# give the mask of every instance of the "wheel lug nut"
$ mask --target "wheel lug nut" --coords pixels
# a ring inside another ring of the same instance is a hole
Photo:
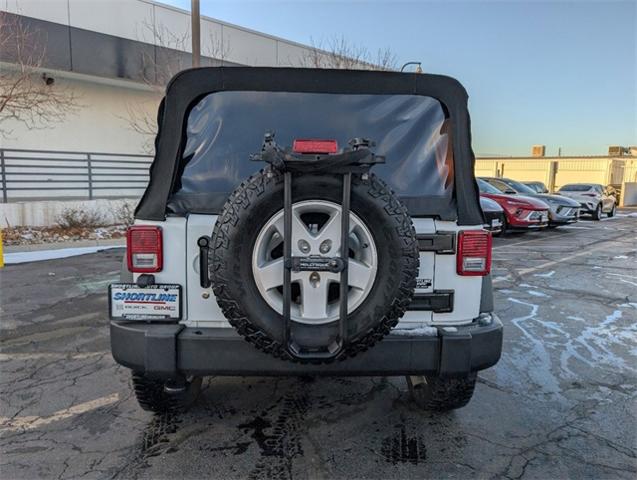
[[[328,253],[331,249],[332,245],[332,241],[328,239],[327,239],[320,244],[319,249],[320,253],[324,254]]]
[[[299,250],[303,253],[309,253],[311,249],[310,244],[305,240],[299,240],[298,242],[298,246]]]

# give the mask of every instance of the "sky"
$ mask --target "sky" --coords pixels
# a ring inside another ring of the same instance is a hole
[[[288,2],[235,0],[231,1],[201,0],[201,14],[305,44],[317,44],[342,37],[350,44],[364,47],[372,52],[388,48],[395,54],[399,66],[408,61],[421,61],[424,72],[449,75],[459,80],[468,91],[474,150],[479,155],[529,155],[533,144],[547,145],[547,155],[557,155],[559,147],[563,155],[605,155],[608,145],[637,145],[637,0],[619,1],[423,1],[417,2],[381,1],[304,1]],[[161,0],[189,11],[191,0]]]

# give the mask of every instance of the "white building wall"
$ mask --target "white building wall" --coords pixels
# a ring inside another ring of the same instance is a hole
[[[19,123],[10,124],[12,132],[9,138],[0,140],[3,148],[110,152],[119,153],[149,153],[150,138],[131,129],[129,108],[140,109],[139,117],[149,116],[155,118],[160,96],[144,85],[130,82],[78,75],[47,70],[56,80],[55,88],[71,86],[80,98],[81,107],[77,113],[68,116],[65,121],[41,130],[29,130]],[[148,0],[0,0],[0,9],[13,13],[133,40],[191,51],[189,12]],[[223,57],[230,62],[253,66],[303,67],[311,47],[202,16],[201,38],[203,55]],[[171,32],[171,39],[166,38],[165,31]],[[175,38],[182,39],[176,46]]]
[[[223,37],[224,45],[227,45],[229,50],[227,60],[238,63],[254,66],[277,66],[277,43],[274,39],[260,37],[259,35],[242,29],[230,26],[223,26]]]
[[[10,131],[8,137],[0,139],[0,144],[4,148],[77,151],[134,154],[149,152],[144,148],[150,138],[133,130],[130,123],[129,108],[138,110],[140,117],[155,118],[159,99],[158,94],[140,85],[114,82],[110,84],[73,78],[64,78],[63,74],[52,74],[56,81],[53,88],[71,88],[78,97],[79,107],[75,113],[68,114],[64,122],[49,125],[46,129],[29,130],[22,124],[17,122],[7,123]]]
[[[188,40],[182,44],[184,51],[191,52],[190,35],[190,15],[188,11],[148,0],[0,0],[0,9],[17,14],[133,40],[166,46],[166,40],[153,35],[153,31],[160,32],[165,29],[173,33],[176,37]],[[311,50],[308,46],[207,17],[201,16],[201,29],[202,53],[205,53],[206,42],[211,34],[226,46],[229,53],[227,60],[253,66],[302,66],[296,61],[304,56],[301,52]]]
[[[133,40],[152,42],[152,38],[146,38],[140,35],[144,31],[141,27],[145,24],[154,24],[154,8],[152,4],[135,0],[117,0],[113,1],[95,0],[48,0],[53,4],[57,4],[59,9],[68,11],[69,25],[75,27],[116,36]],[[25,3],[29,3],[29,0],[7,0],[19,3],[19,8]],[[37,17],[44,20],[54,21],[48,18]]]

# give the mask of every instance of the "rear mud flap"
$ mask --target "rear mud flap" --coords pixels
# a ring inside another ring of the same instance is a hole
[[[144,339],[145,347],[145,373],[151,376],[164,377],[174,376],[177,372],[177,336],[185,326],[179,324],[177,325],[164,325],[159,328],[146,331]]]
[[[471,333],[465,332],[461,333],[457,332],[449,332],[442,328],[438,330],[441,338],[439,372],[440,376],[454,376],[465,375],[471,370],[472,356],[472,337]]]

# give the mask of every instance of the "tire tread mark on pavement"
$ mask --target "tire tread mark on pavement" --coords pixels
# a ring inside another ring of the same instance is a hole
[[[427,450],[423,438],[419,435],[408,437],[406,431],[405,424],[400,424],[400,431],[391,436],[386,437],[382,440],[381,453],[387,462],[396,465],[399,463],[409,463],[413,465],[417,465],[421,462],[425,461],[427,457]]]
[[[303,449],[301,439],[304,427],[304,418],[310,407],[309,397],[306,392],[296,393],[286,393],[282,400],[281,412],[274,423],[267,419],[265,411],[251,421],[237,426],[246,433],[251,430],[251,436],[257,443],[260,449],[260,457],[255,467],[249,474],[249,479],[259,479],[264,478],[278,480],[291,480],[293,463],[295,458],[303,456]]]

